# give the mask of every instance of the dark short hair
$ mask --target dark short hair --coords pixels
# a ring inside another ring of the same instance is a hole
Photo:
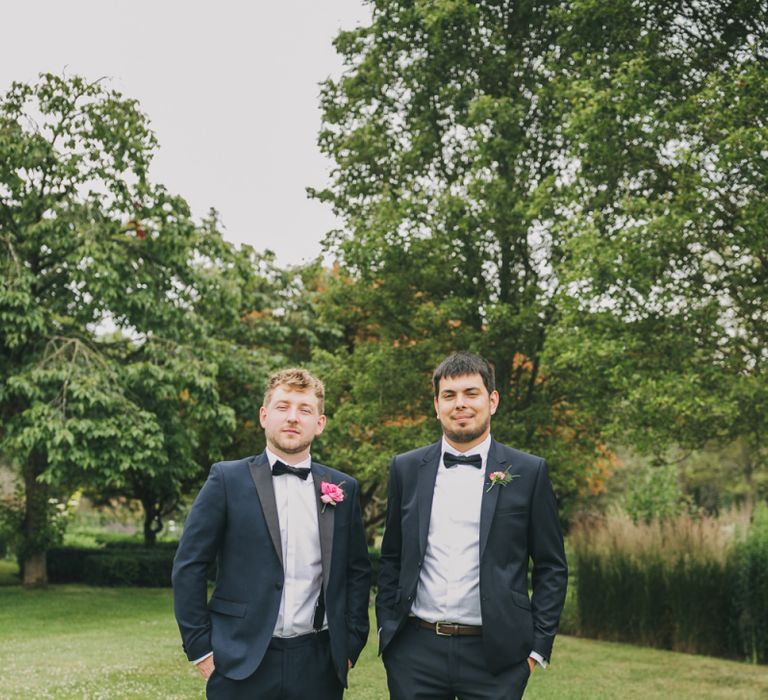
[[[495,389],[495,372],[493,366],[481,356],[468,352],[461,351],[452,353],[441,362],[435,370],[432,378],[435,397],[439,395],[439,384],[441,379],[472,374],[480,374],[484,384],[490,395]]]

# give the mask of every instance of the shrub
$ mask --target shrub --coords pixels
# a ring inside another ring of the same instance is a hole
[[[85,583],[85,560],[89,557],[102,555],[105,550],[82,547],[55,547],[48,550],[47,559],[48,579],[50,583]]]
[[[764,504],[756,508],[747,538],[733,549],[731,557],[731,567],[733,574],[731,609],[731,642],[736,653],[755,663],[768,663],[768,507]]]
[[[704,517],[698,518],[682,515],[670,519],[635,523],[627,514],[613,514],[604,520],[577,526],[570,537],[578,579],[577,600],[580,632],[588,636],[636,643],[681,651],[733,657],[739,655],[730,643],[727,631],[731,626],[731,594],[733,567],[729,554],[738,538],[739,531],[734,522]],[[744,514],[735,519],[745,521]]]
[[[164,542],[151,549],[133,545],[141,543],[111,543],[103,548],[61,547],[53,548],[48,551],[48,575],[50,583],[87,583],[91,585],[102,585],[169,586],[173,559],[178,542]],[[103,564],[93,562],[97,559],[110,559]],[[120,571],[121,565],[126,570]],[[215,565],[211,568],[215,573]]]
[[[113,551],[120,550],[131,550],[154,551],[162,550],[175,552],[178,546],[178,541],[157,541],[153,547],[146,547],[143,541],[137,540],[110,540],[105,543],[105,549]]]
[[[169,587],[171,583],[171,572],[175,550],[163,548],[150,550],[133,550],[122,552],[107,551],[85,558],[85,583],[95,586],[129,586],[152,587]]]
[[[152,548],[145,548],[130,542],[129,546],[109,545],[103,548],[57,547],[48,551],[48,573],[50,583],[84,583],[96,586],[113,586],[166,587],[171,585],[171,573],[178,542],[161,542]],[[208,582],[215,582],[217,567],[213,561],[207,571]]]

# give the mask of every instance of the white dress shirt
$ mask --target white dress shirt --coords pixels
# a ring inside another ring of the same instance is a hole
[[[316,605],[319,598],[322,581],[321,549],[319,536],[317,500],[311,471],[306,481],[289,474],[272,477],[278,515],[285,576],[280,606],[273,636],[286,638],[298,636],[312,632]],[[301,462],[289,465],[298,468],[310,468],[311,456]],[[266,453],[271,467],[279,458],[267,448]],[[327,628],[327,619],[322,626]]]
[[[470,450],[468,454],[480,454],[482,461],[481,468],[460,464],[448,469],[442,462],[442,453],[461,454],[443,438],[441,460],[436,476],[427,544],[412,612],[415,616],[430,622],[445,621],[478,626],[482,624],[479,585],[479,525],[487,459],[491,439],[489,434],[487,439]]]

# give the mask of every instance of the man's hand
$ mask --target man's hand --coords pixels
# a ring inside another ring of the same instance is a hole
[[[208,680],[215,668],[214,659],[212,654],[196,664],[196,667],[205,680]]]
[[[527,659],[527,662],[529,666],[530,673],[532,674],[536,666],[536,662],[533,658],[529,656]]]
[[[348,671],[352,669],[353,665],[352,661],[348,659]]]

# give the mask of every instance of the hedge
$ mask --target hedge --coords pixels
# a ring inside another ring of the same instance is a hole
[[[768,664],[768,508],[762,508],[757,513],[746,541],[735,546],[730,557],[731,569],[733,573],[730,591],[730,638],[731,646],[738,655],[754,663]]]
[[[571,535],[574,554],[572,563],[578,575],[576,595],[578,610],[578,633],[589,637],[634,643],[672,650],[748,660],[757,663],[768,663],[768,507],[756,511],[751,525],[685,516],[669,521],[635,524],[619,516],[578,528]]]
[[[171,572],[175,550],[164,549],[123,552],[108,551],[86,557],[84,564],[84,582],[93,586],[169,587],[171,583]]]
[[[85,583],[85,560],[89,557],[102,555],[107,550],[101,549],[78,547],[55,547],[48,550],[47,555],[47,563],[48,579],[50,583]]]
[[[173,561],[178,542],[162,542],[151,548],[136,546],[137,542],[110,542],[104,548],[59,547],[48,549],[48,578],[50,583],[82,583],[97,586],[167,587],[171,585],[171,574]],[[207,576],[209,581],[215,581],[216,573],[216,566],[214,562],[209,568]]]

